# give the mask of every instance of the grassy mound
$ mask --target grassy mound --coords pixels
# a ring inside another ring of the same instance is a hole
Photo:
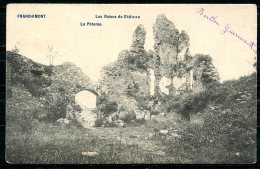
[[[176,156],[183,163],[252,163],[256,161],[256,114],[257,107],[256,103],[257,97],[256,75],[255,73],[249,76],[242,77],[238,80],[232,80],[213,87],[209,90],[198,94],[192,95],[184,99],[178,110],[179,113],[189,113],[190,117],[190,121],[180,129],[179,133],[182,137],[177,144],[175,139],[173,144],[169,144],[169,152]]]

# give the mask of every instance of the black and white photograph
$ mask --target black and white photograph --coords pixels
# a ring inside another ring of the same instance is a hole
[[[6,125],[5,154],[7,163],[14,164],[251,164],[256,163],[257,95],[257,6],[253,4],[57,4],[8,4],[6,16]]]

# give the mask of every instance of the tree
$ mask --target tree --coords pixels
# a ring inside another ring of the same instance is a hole
[[[54,49],[53,45],[49,45],[48,48],[48,52],[47,56],[49,63],[49,65],[53,65],[54,59],[57,55],[58,52],[54,52],[54,51],[53,47]]]
[[[20,46],[19,48],[20,44],[20,42],[16,42],[16,43],[13,49],[12,48],[12,52],[19,54],[20,50]]]
[[[217,82],[219,82],[220,79],[219,74],[217,70],[214,65],[213,65],[211,56],[207,55],[197,54],[194,58],[194,66],[196,70],[195,73],[196,78],[199,78],[204,86],[207,85]]]

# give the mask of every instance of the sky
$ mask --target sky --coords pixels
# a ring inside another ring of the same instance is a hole
[[[158,5],[139,5],[133,4],[123,5],[119,5],[71,4],[11,4],[7,6],[7,29],[6,43],[7,50],[12,50],[16,45],[20,50],[21,54],[37,62],[48,65],[48,46],[52,45],[57,54],[54,60],[54,66],[66,62],[71,62],[79,66],[93,81],[97,81],[100,76],[100,71],[103,66],[115,61],[122,50],[130,48],[134,30],[140,23],[146,28],[146,37],[145,50],[153,49],[154,41],[153,32],[152,28],[158,15],[163,14],[174,23],[177,29],[186,31],[190,38],[190,54],[194,55],[199,53],[204,54],[209,54],[213,59],[213,63],[219,72],[221,81],[240,78],[238,77],[252,73],[256,55],[256,46],[252,49],[237,37],[234,32],[245,40],[256,44],[257,27],[256,6],[252,5],[176,5],[172,4]],[[140,19],[112,18],[96,18],[96,15],[102,16],[107,15],[129,15],[140,16]],[[44,14],[46,18],[16,18],[20,14]],[[101,23],[103,26],[80,26],[80,22],[90,22]],[[227,32],[223,34],[223,31],[227,25],[229,30],[234,34]],[[209,19],[212,15],[218,23],[217,25]],[[203,7],[203,15],[198,12]],[[204,14],[209,16],[204,18]]]

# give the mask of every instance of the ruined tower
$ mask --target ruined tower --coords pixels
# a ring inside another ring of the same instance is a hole
[[[154,94],[159,94],[163,90],[167,91],[167,94],[174,95],[178,90],[177,86],[174,85],[174,81],[179,80],[178,78],[182,78],[183,82],[185,78],[185,86],[187,87],[188,84],[192,87],[190,84],[192,80],[188,80],[192,78],[191,73],[187,70],[187,66],[189,61],[189,57],[190,57],[188,53],[189,49],[189,37],[184,30],[180,32],[171,21],[167,19],[165,15],[161,14],[163,15],[158,15],[155,23],[153,27],[154,38],[155,42],[154,47],[155,55],[154,57],[155,61],[154,72],[155,78],[154,87]]]

